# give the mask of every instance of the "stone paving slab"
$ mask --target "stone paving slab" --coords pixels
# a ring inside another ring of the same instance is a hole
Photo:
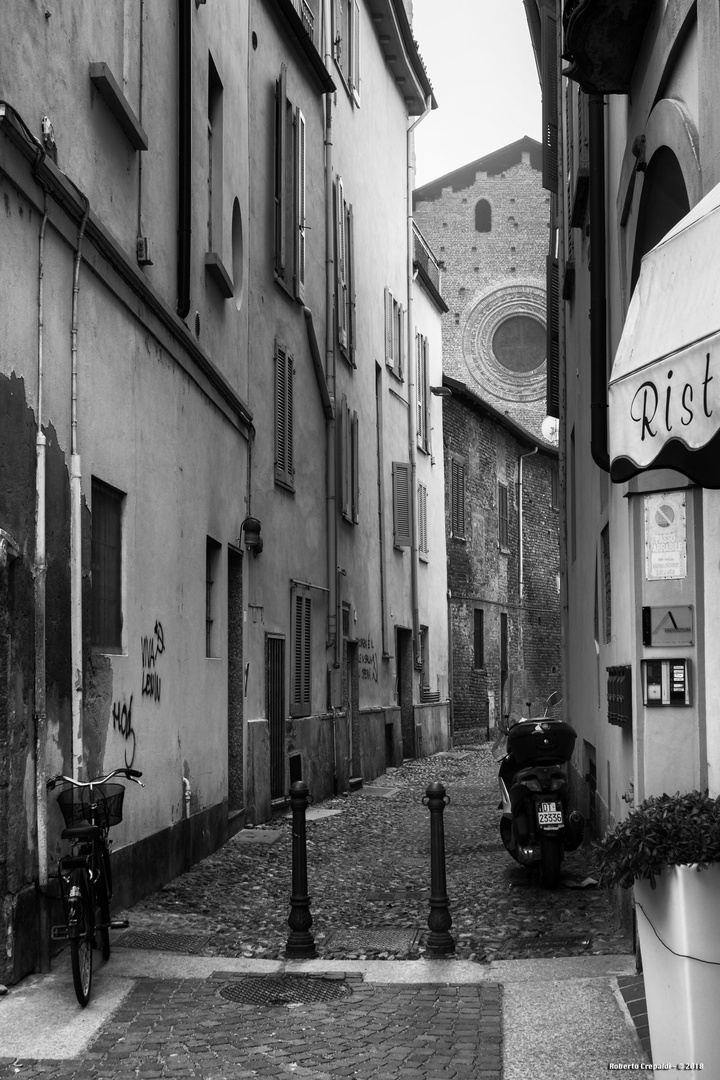
[[[484,1077],[491,1080],[502,1079],[501,987],[492,983],[464,986],[423,984],[386,986],[364,982],[359,975],[347,975],[352,992],[345,1000],[324,1004],[259,1008],[232,1002],[221,996],[219,980],[190,978],[140,979],[78,1060],[28,1060],[0,1063],[0,1077],[52,1077],[56,1080],[101,1080],[197,1077],[206,1080],[234,1080],[247,1077],[266,1078],[307,1077],[311,1080],[340,1080],[343,1076],[378,1080],[461,1080]]]

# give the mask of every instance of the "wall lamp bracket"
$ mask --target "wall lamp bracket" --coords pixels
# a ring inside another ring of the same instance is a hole
[[[261,529],[261,523],[257,518],[251,517],[247,517],[243,522],[241,526],[241,533],[244,534],[244,542],[248,551],[252,551],[256,557],[263,551],[263,541],[260,535]]]

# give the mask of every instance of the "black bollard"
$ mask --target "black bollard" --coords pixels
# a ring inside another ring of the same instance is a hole
[[[301,780],[293,783],[290,788],[290,797],[293,819],[292,856],[292,881],[291,912],[287,922],[291,929],[287,941],[285,955],[290,958],[313,958],[317,955],[313,936],[310,932],[312,918],[309,908],[310,898],[307,893],[306,822],[306,810],[308,802],[309,790],[306,783]]]
[[[431,816],[431,883],[430,910],[428,921],[430,932],[426,941],[426,952],[432,956],[440,956],[454,953],[455,949],[454,939],[449,932],[452,920],[449,910],[446,885],[443,814],[447,802],[446,791],[442,783],[436,782],[429,785],[422,801],[429,808]]]

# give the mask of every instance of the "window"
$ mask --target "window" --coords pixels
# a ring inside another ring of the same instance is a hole
[[[124,495],[120,492],[93,477],[91,495],[92,502],[91,563],[92,578],[91,633],[92,647],[100,651],[117,653],[122,651],[123,614],[122,609],[122,522]]]
[[[499,544],[501,548],[505,549],[509,548],[509,525],[508,502],[508,489],[506,485],[502,484],[498,484],[498,534]]]
[[[385,315],[384,319],[385,339],[385,352],[386,364],[398,378],[402,379],[404,372],[404,310],[400,303],[396,300],[389,288],[385,287]]]
[[[490,204],[486,199],[481,199],[476,203],[475,210],[475,229],[479,232],[491,232],[491,221],[492,213]]]
[[[358,431],[359,425],[357,411],[351,411],[344,395],[341,402],[338,428],[340,443],[340,479],[342,487],[341,495],[342,515],[347,520],[357,524],[359,517],[359,444]]]
[[[290,710],[292,716],[308,716],[311,711],[311,650],[312,602],[310,592],[295,586],[293,594],[292,610],[291,647],[291,695]]]
[[[420,558],[427,561],[429,553],[428,540],[428,523],[427,506],[428,490],[426,484],[418,483],[418,546]]]
[[[559,475],[557,467],[553,466],[551,473],[551,507],[554,509],[559,509]]]
[[[206,614],[205,618],[206,640],[206,657],[217,657],[219,653],[219,643],[220,639],[218,623],[217,619],[220,591],[217,585],[221,570],[221,545],[209,536],[206,540],[206,566],[205,570],[206,582]]]
[[[333,0],[333,50],[336,63],[348,91],[356,104],[360,105],[360,7],[359,0]]]
[[[293,400],[294,360],[283,345],[276,341],[275,366],[275,482],[294,490],[293,439]]]
[[[607,645],[611,641],[612,629],[611,584],[611,559],[609,525],[605,525],[601,533],[601,548],[603,581],[602,581],[604,601],[604,641]]]
[[[293,106],[287,96],[287,67],[283,64],[276,85],[275,161],[275,238],[274,267],[276,279],[297,299],[304,300],[306,263],[305,248],[306,129],[305,120],[300,109]]]
[[[410,475],[410,463],[393,462],[392,467],[393,491],[393,507],[394,547],[409,547],[411,543]]]
[[[481,669],[485,667],[484,648],[484,611],[477,607],[474,611],[473,659],[473,669]]]
[[[429,453],[431,444],[429,363],[429,343],[427,338],[417,333],[416,338],[417,379],[417,436],[418,446],[427,453]]]
[[[424,689],[428,689],[430,685],[429,658],[430,651],[429,644],[429,630],[427,626],[420,626],[419,631],[420,686]]]
[[[222,235],[222,191],[223,169],[223,88],[216,67],[209,56],[208,67],[208,233],[207,252],[220,251]]]
[[[354,263],[353,240],[353,218],[351,205],[345,200],[342,180],[338,176],[335,188],[335,250],[337,334],[342,353],[351,363],[355,362],[355,308],[353,267]]]
[[[454,459],[451,464],[451,536],[457,538],[465,539],[465,466]]]

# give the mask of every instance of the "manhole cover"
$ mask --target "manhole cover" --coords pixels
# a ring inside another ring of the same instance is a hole
[[[250,976],[224,984],[219,991],[221,996],[235,1003],[242,1004],[266,1006],[304,1004],[322,1004],[349,997],[352,991],[348,983],[341,979],[333,979],[325,977],[294,975],[282,975],[280,976]]]
[[[189,954],[198,953],[210,939],[210,935],[178,934],[148,931],[131,931],[120,936],[114,941],[114,945],[131,948],[166,951]]]
[[[326,940],[325,947],[330,947],[333,951],[360,952],[376,951],[409,952],[415,944],[419,931],[403,931],[391,927],[381,928],[374,929],[352,929],[331,931]]]

